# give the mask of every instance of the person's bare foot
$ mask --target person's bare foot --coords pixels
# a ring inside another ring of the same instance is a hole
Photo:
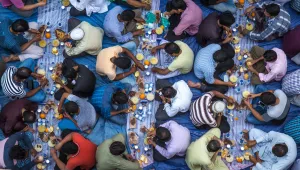
[[[201,85],[201,83],[197,82],[199,83],[195,83],[189,80],[188,82],[188,86],[193,88],[197,88],[200,89]]]

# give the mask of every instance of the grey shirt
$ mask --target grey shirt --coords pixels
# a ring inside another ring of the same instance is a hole
[[[82,131],[89,130],[87,129],[92,129],[96,123],[96,112],[94,108],[86,99],[80,98],[74,95],[71,94],[66,98],[70,101],[72,101],[78,104],[80,110],[79,114],[74,116],[73,118],[76,120],[79,127]]]
[[[280,100],[278,105],[272,106],[267,106],[268,108],[266,113],[262,115],[264,120],[267,122],[274,119],[279,120],[280,120],[284,119],[289,111],[290,105],[290,103],[286,95],[282,90],[278,89],[274,91],[274,95]]]

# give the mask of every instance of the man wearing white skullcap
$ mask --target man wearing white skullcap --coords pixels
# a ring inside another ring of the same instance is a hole
[[[81,22],[80,20],[74,18],[70,18],[68,22],[69,26],[69,33],[68,37],[71,42],[66,42],[65,45],[65,50],[63,54],[65,58],[72,57],[81,57],[91,55],[96,55],[101,51],[102,47],[102,43],[104,32],[100,27],[95,27],[84,21]]]
[[[226,106],[226,105],[222,99],[226,99],[228,107],[234,107],[235,101],[234,99],[223,94],[217,91],[211,91],[206,93],[191,104],[190,111],[190,120],[191,118],[193,124],[198,128],[203,125],[207,125],[211,127],[219,127],[222,133],[226,133],[230,131],[230,127],[226,117],[222,115],[225,110]]]

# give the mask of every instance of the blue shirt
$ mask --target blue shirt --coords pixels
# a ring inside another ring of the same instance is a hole
[[[121,6],[116,6],[108,12],[103,23],[105,34],[109,37],[115,38],[119,43],[129,42],[128,41],[133,39],[133,34],[130,32],[126,34],[122,35],[122,31],[124,30],[124,23],[119,21],[117,17],[120,14],[125,10],[120,7]]]
[[[11,20],[6,18],[0,22],[0,47],[1,47],[14,53],[15,54],[19,54],[22,52],[21,48],[21,44],[22,45],[29,41],[28,40],[24,38],[22,34],[17,35],[13,34],[10,30],[11,24],[12,26],[12,22]]]
[[[112,97],[115,92],[119,91],[124,90],[128,93],[131,87],[129,84],[124,84],[120,82],[114,82],[110,84],[106,84],[95,89],[95,90],[91,98],[91,103],[95,108],[95,110],[101,114],[104,118],[108,118],[111,117],[111,111],[113,111],[114,110],[112,104]]]
[[[253,150],[254,153],[258,151],[259,152],[259,156],[263,161],[262,163],[258,163],[254,166],[252,170],[285,170],[289,168],[292,165],[296,158],[297,154],[297,147],[295,141],[289,136],[285,134],[273,131],[270,131],[270,132],[263,136],[257,139],[256,138],[257,146],[258,146],[256,151],[256,149]],[[272,149],[274,145],[279,144],[281,144],[284,143],[288,146],[288,151],[286,155],[282,157],[277,157],[272,153]]]
[[[194,72],[196,76],[200,79],[202,79],[204,78],[207,83],[212,84],[213,84],[215,80],[214,76],[215,68],[215,62],[213,58],[213,54],[217,51],[221,49],[221,46],[217,44],[211,44],[201,49],[197,54],[196,58],[194,62]]]

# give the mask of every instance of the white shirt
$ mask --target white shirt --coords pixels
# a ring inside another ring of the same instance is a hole
[[[103,13],[107,11],[108,11],[108,6],[110,5],[110,1],[106,0],[80,0],[78,3],[78,0],[70,0],[70,2],[77,10],[82,11],[85,9],[86,9],[87,16],[90,16],[92,12],[97,13]]]
[[[175,97],[171,99],[171,104],[167,103],[164,105],[164,109],[170,118],[174,116],[179,112],[186,112],[188,111],[190,107],[191,101],[193,95],[189,87],[185,81],[181,80],[175,83],[174,83],[172,87],[177,91],[177,93]]]

